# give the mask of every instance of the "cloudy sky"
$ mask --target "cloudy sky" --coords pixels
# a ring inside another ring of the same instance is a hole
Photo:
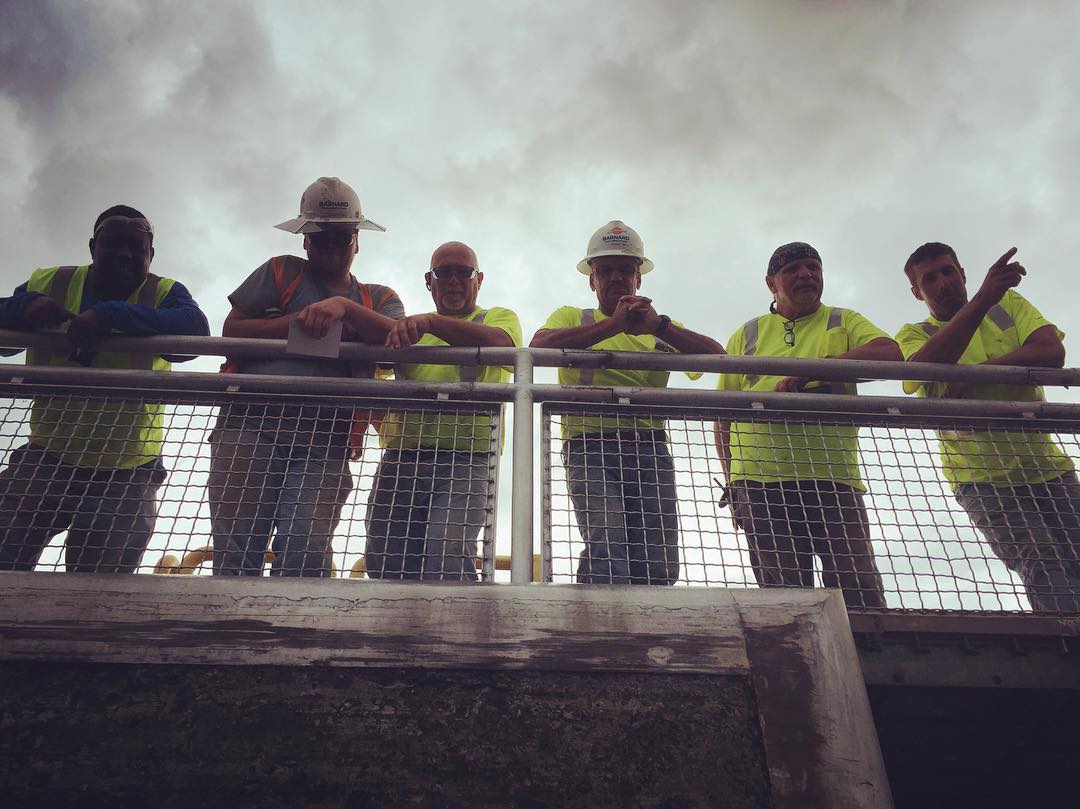
[[[1080,364],[1071,262],[1080,249],[1080,116],[1078,105],[1080,6],[1066,2],[691,2],[321,2],[0,2],[0,239],[4,245],[0,287],[10,291],[36,267],[84,261],[93,218],[108,205],[127,202],[145,211],[158,225],[156,271],[185,281],[219,332],[231,290],[269,256],[301,250],[301,241],[272,227],[296,214],[301,191],[320,175],[337,175],[358,190],[366,213],[389,232],[362,233],[356,275],[395,287],[412,313],[431,308],[421,277],[434,247],[455,238],[474,245],[487,276],[480,303],[517,309],[528,337],[560,304],[589,305],[588,282],[573,269],[593,231],[611,218],[622,219],[640,232],[656,268],[642,287],[661,311],[721,340],[769,303],[762,275],[775,246],[796,239],[815,243],[825,259],[827,303],[856,308],[888,331],[924,316],[901,271],[911,249],[930,239],[953,243],[974,282],[1012,244],[1030,271],[1020,290],[1069,333],[1073,365]]]
[[[910,249],[927,240],[951,241],[974,277],[1014,243],[1030,273],[1021,290],[1069,331],[1072,257],[1080,244],[1080,118],[1076,104],[1080,10],[1071,3],[759,2],[409,2],[301,3],[2,2],[0,41],[0,238],[5,245],[1,284],[12,289],[36,267],[83,261],[93,217],[111,203],[126,202],[144,210],[158,225],[156,271],[185,281],[219,331],[230,291],[269,255],[300,251],[300,240],[271,227],[296,213],[302,188],[320,175],[337,175],[358,189],[366,213],[389,232],[362,234],[356,275],[395,286],[411,312],[431,307],[421,280],[433,247],[451,238],[474,245],[488,278],[480,302],[515,307],[528,335],[560,304],[588,304],[587,282],[573,270],[593,229],[616,217],[638,229],[657,268],[642,286],[660,310],[720,339],[768,305],[763,269],[774,246],[797,238],[815,243],[825,259],[827,302],[857,308],[888,331],[923,315],[900,271]]]

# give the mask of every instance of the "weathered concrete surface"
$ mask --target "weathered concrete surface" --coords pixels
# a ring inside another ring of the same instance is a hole
[[[0,723],[0,774],[7,806],[350,807],[402,806],[437,807],[770,807],[769,784],[753,692],[745,678],[536,672],[412,671],[296,668],[0,663],[0,687],[5,705]]]
[[[66,801],[80,788],[100,789],[92,803],[160,804],[180,791],[198,805],[643,806],[771,806],[775,809],[888,809],[892,802],[842,598],[829,591],[770,591],[556,586],[476,586],[128,576],[54,576],[0,573],[0,747],[6,779],[29,801]],[[138,772],[144,791],[120,778]],[[190,780],[203,792],[182,792]]]

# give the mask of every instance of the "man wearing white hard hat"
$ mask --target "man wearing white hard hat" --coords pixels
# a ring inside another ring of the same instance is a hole
[[[272,576],[331,576],[331,540],[343,506],[353,486],[348,466],[354,409],[346,406],[245,404],[224,406],[210,439],[211,465],[208,487],[214,548],[214,574],[261,575],[266,551],[274,532]],[[342,339],[381,345],[404,311],[398,295],[389,287],[359,282],[351,272],[360,230],[386,230],[364,216],[356,192],[336,177],[323,177],[308,187],[301,198],[300,215],[275,227],[302,236],[307,259],[289,255],[273,257],[258,268],[228,297],[233,307],[222,330],[227,337],[286,338],[294,320],[312,335],[322,338],[336,321],[343,321]],[[244,373],[330,377],[372,377],[375,367],[336,359],[290,356],[230,360],[222,370]]]
[[[563,457],[579,529],[585,542],[576,577],[580,583],[671,585],[679,576],[677,497],[674,470],[663,421],[643,417],[600,415],[567,415],[562,418]],[[576,268],[587,277],[598,302],[596,308],[560,307],[532,338],[531,347],[591,349],[641,352],[724,353],[722,346],[712,339],[689,330],[656,310],[651,299],[638,294],[642,276],[654,269],[636,232],[616,219],[595,232],[589,242],[586,255]],[[559,384],[646,387],[667,387],[668,371],[559,368]]]

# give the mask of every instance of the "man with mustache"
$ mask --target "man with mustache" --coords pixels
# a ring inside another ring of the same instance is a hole
[[[1080,612],[1080,487],[1073,462],[1046,433],[939,430],[942,469],[957,499],[996,554],[1022,581],[1033,609],[1041,611]],[[919,323],[905,324],[896,337],[908,361],[1060,368],[1065,364],[1064,335],[1015,289],[1026,274],[1012,247],[992,265],[975,296],[968,298],[965,272],[951,246],[933,241],[915,249],[904,266],[914,296],[925,303],[931,316]],[[905,391],[929,397],[1041,402],[1045,398],[1041,386],[1023,385],[904,382]]]
[[[384,451],[368,502],[365,564],[369,578],[476,581],[477,538],[488,518],[498,442],[489,416],[465,411],[446,412],[403,411],[390,413],[379,428]],[[399,319],[387,336],[385,344],[396,349],[411,346],[468,346],[513,347],[521,345],[521,327],[516,313],[501,307],[480,308],[476,303],[484,277],[474,250],[458,241],[441,245],[432,256],[425,280],[437,311]],[[405,363],[398,365],[397,378],[431,382],[509,382],[510,370],[503,367]]]
[[[578,524],[585,546],[578,563],[578,583],[672,585],[679,577],[677,497],[673,464],[663,420],[629,416],[599,415],[567,415],[562,417],[563,458]],[[576,265],[579,272],[589,277],[590,289],[596,294],[597,308],[562,307],[554,312],[529,344],[537,348],[569,348],[643,352],[724,353],[723,347],[710,338],[689,330],[666,315],[658,314],[650,298],[638,294],[642,276],[654,269],[636,232],[617,219],[597,230],[590,239],[585,258]],[[557,373],[561,385],[667,387],[668,371],[562,368]]]
[[[262,575],[266,550],[274,533],[272,575],[326,577],[332,574],[332,538],[343,506],[353,486],[348,464],[354,408],[337,405],[245,404],[223,406],[210,440],[211,462],[208,489],[214,548],[214,573],[220,575]],[[359,282],[351,273],[360,230],[385,230],[364,216],[356,191],[336,177],[321,177],[303,192],[299,216],[275,227],[302,236],[307,259],[289,255],[274,257],[259,267],[228,297],[233,307],[224,324],[223,335],[236,337],[287,338],[293,321],[315,337],[324,337],[332,325],[343,320],[343,338],[380,345],[405,311],[397,294],[389,287]],[[247,358],[224,369],[241,373],[333,377],[372,377],[373,364],[292,355],[284,357]]]
[[[35,399],[31,407],[29,441],[11,452],[7,466],[0,474],[0,569],[31,570],[52,538],[66,530],[65,562],[68,572],[134,573],[152,536],[157,515],[156,492],[167,477],[162,457],[165,405],[150,402],[58,397]],[[128,205],[116,205],[98,215],[89,244],[91,264],[37,269],[12,297],[0,301],[0,328],[23,330],[60,329],[66,332],[72,351],[28,349],[26,365],[169,371],[171,362],[189,360],[193,357],[155,356],[96,350],[100,338],[111,334],[141,336],[166,334],[208,336],[208,322],[184,285],[148,272],[154,256],[154,227],[142,213]]]
[[[813,587],[813,556],[820,558],[824,585],[841,588],[848,606],[874,608],[885,607],[882,581],[874,560],[858,462],[858,428],[795,423],[717,422],[716,444],[727,481],[726,493],[736,522],[747,534],[752,568],[761,587]],[[735,331],[726,345],[730,355],[901,361],[900,349],[889,336],[853,310],[822,305],[823,273],[820,255],[810,244],[796,242],[777,247],[769,261],[765,282],[774,299],[768,314],[754,318]],[[721,390],[855,393],[855,385],[824,385],[808,378],[721,373],[719,384]]]

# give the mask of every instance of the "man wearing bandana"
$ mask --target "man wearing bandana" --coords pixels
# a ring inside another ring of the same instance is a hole
[[[57,397],[35,399],[31,408],[28,442],[12,451],[0,476],[0,569],[32,570],[42,551],[55,536],[67,530],[65,561],[68,572],[134,572],[152,535],[157,514],[156,493],[167,475],[162,459],[164,406],[160,403]],[[61,351],[34,348],[27,351],[27,365],[168,371],[172,362],[192,357],[157,356],[97,350],[99,338],[112,334],[139,336],[168,334],[202,336],[210,334],[206,318],[182,283],[148,272],[154,253],[152,224],[135,208],[118,204],[98,215],[89,244],[91,264],[39,269],[7,299],[0,300],[0,328],[19,330],[58,329],[65,331],[72,349]]]
[[[882,582],[874,560],[863,496],[865,488],[858,469],[858,427],[776,422],[717,422],[716,445],[727,480],[726,492],[736,523],[746,532],[753,571],[761,587],[813,587],[814,556],[819,557],[825,586],[841,588],[848,607],[881,608],[885,606]],[[805,358],[831,358],[896,361],[903,359],[898,346],[888,335],[853,310],[822,305],[823,274],[820,255],[811,245],[796,241],[777,248],[769,262],[765,282],[773,297],[770,313],[752,319],[736,330],[726,345],[729,354]],[[855,384],[824,383],[807,378],[728,373],[720,374],[720,390],[855,393]]]

